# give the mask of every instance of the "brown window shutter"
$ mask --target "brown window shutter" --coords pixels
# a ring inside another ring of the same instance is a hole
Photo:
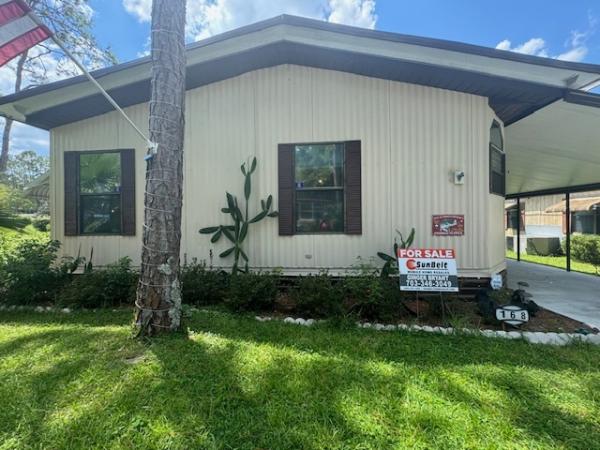
[[[78,213],[79,157],[79,152],[64,152],[64,234],[67,236],[74,236],[79,234],[78,225]]]
[[[279,235],[286,236],[294,234],[295,227],[294,226],[294,145],[290,144],[280,144],[278,147],[278,205]]]
[[[345,143],[345,205],[346,227],[346,234],[362,234],[362,219],[361,196],[361,141],[349,141]]]
[[[121,192],[122,222],[122,235],[136,235],[136,219],[135,196],[135,149],[126,149],[121,151],[121,173],[122,171]]]

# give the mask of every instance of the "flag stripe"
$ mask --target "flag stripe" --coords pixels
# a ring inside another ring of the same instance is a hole
[[[40,26],[33,29],[17,37],[8,43],[4,44],[0,47],[0,66],[4,65],[13,58],[51,36],[50,30],[45,27]]]
[[[28,10],[24,8],[20,2],[14,0],[4,4],[0,4],[0,27],[5,25],[10,22],[20,17],[25,16]]]
[[[25,16],[0,27],[0,47],[1,47],[17,38],[22,35],[27,33],[33,30],[39,26],[29,16]]]

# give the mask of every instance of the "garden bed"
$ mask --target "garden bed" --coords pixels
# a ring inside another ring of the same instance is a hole
[[[407,314],[401,314],[391,320],[387,319],[385,323],[397,325],[402,324],[412,324],[435,327],[447,327],[511,331],[515,330],[539,332],[568,333],[586,332],[591,333],[599,333],[597,329],[591,328],[586,324],[546,309],[542,308],[526,324],[516,327],[499,323],[486,323],[478,312],[478,306],[472,297],[452,296],[444,300],[445,311],[442,313],[438,298],[404,300],[403,304],[408,308]],[[276,302],[276,307],[267,314],[274,318],[284,318],[294,314],[296,309],[293,300],[287,294],[280,294]]]

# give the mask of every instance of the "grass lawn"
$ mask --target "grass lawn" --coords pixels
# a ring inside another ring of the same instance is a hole
[[[335,329],[324,325],[308,328],[276,322],[258,323],[255,319],[216,312],[199,312],[187,321],[189,336],[166,337],[143,343],[130,338],[129,312],[81,312],[70,315],[0,312],[0,449],[204,449],[280,449],[503,448],[536,448],[592,449],[600,447],[600,348],[583,345],[555,347],[470,336],[440,336],[422,333],[382,332],[362,329]]]
[[[521,260],[523,261],[545,265],[565,269],[566,267],[566,256],[547,256],[529,255],[523,252],[521,254]],[[592,264],[582,262],[572,259],[571,262],[571,269],[574,271],[596,275],[598,274],[595,268]],[[517,259],[516,252],[507,249],[506,257],[512,259]]]

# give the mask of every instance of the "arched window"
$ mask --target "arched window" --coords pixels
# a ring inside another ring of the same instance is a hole
[[[494,120],[490,129],[489,154],[489,177],[490,193],[498,195],[505,196],[505,189],[506,167],[502,131],[499,123]]]

